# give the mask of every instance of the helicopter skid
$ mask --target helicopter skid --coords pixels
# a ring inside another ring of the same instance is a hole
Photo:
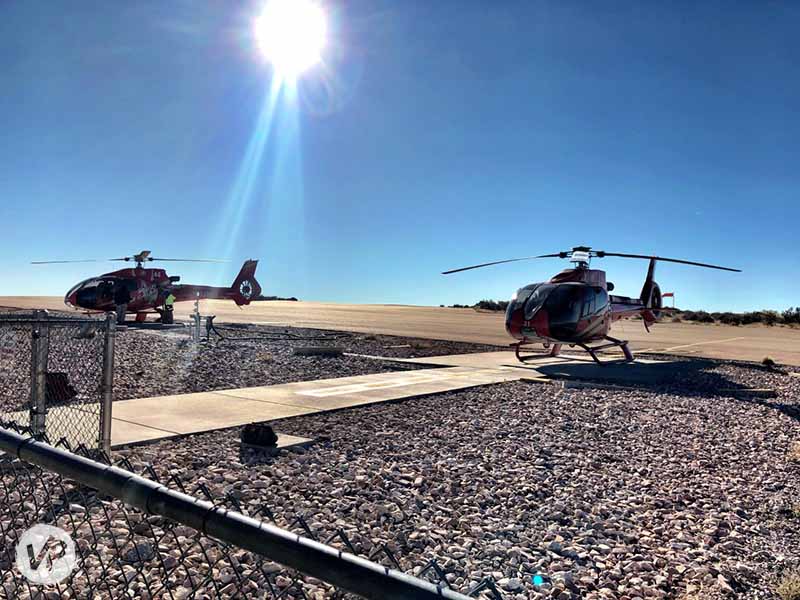
[[[557,343],[552,344],[549,342],[542,342],[521,341],[509,345],[515,348],[515,355],[518,361],[524,363],[529,359],[539,357],[542,355],[535,354],[524,357],[520,354],[521,347],[525,345],[531,345],[539,343],[542,343],[545,349],[549,349],[547,356],[554,357],[559,355],[563,344]]]
[[[628,341],[619,340],[606,335],[604,339],[609,341],[609,343],[598,346],[590,347],[584,344],[579,343],[577,344],[587,352],[597,364],[602,365],[606,363],[600,360],[596,353],[601,350],[614,347],[620,347],[625,357],[625,362],[632,362],[634,359],[633,355],[628,346]]]
[[[616,347],[620,347],[625,357],[625,362],[632,362],[634,359],[633,355],[628,346],[628,341],[605,336],[605,338],[609,343],[591,347],[581,343],[574,343],[588,353],[597,364],[604,365],[607,361],[601,361],[596,352],[609,348]],[[521,355],[522,346],[532,345],[539,342],[533,342],[525,340],[511,344],[515,351],[515,355],[518,361],[524,363],[532,358],[541,357],[542,355],[536,354],[525,356]],[[559,356],[563,343],[558,343],[544,342],[544,348],[549,350],[547,356],[554,357]]]

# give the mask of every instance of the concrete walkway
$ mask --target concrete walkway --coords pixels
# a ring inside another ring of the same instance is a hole
[[[252,422],[270,421],[283,418],[443,392],[488,384],[517,380],[527,374],[518,370],[474,367],[452,367],[448,368],[395,372],[277,385],[118,401],[113,404],[112,446],[116,446],[243,425]]]
[[[112,445],[120,445],[243,425],[252,422],[270,421],[290,417],[444,392],[509,381],[561,379],[597,380],[626,384],[652,383],[673,373],[676,363],[640,359],[633,363],[612,362],[599,367],[587,356],[536,357],[526,364],[519,363],[512,352],[506,351],[399,360],[405,362],[440,367],[413,371],[402,371],[277,385],[138,399],[115,402],[113,408]],[[381,357],[370,357],[379,360],[388,360]]]

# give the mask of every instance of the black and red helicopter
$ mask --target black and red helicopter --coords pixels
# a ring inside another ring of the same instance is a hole
[[[154,261],[173,262],[226,262],[217,260],[157,258],[152,256],[150,251],[146,250],[132,256],[108,259],[112,261],[134,262],[136,266],[107,273],[79,282],[68,291],[64,299],[66,305],[78,309],[107,312],[115,309],[115,293],[119,286],[126,286],[131,295],[127,307],[127,313],[134,313],[138,322],[146,320],[147,314],[157,312],[163,307],[168,294],[173,293],[176,302],[203,299],[231,299],[239,306],[246,305],[261,294],[261,288],[255,277],[257,260],[246,260],[231,287],[217,287],[201,285],[179,285],[180,276],[170,276],[164,269],[143,267],[145,263]],[[31,264],[55,264],[87,262],[103,262],[96,260],[66,260],[62,261],[36,261]]]
[[[505,318],[505,326],[508,333],[518,341],[512,344],[518,359],[523,362],[520,352],[522,346],[541,342],[550,351],[550,356],[558,356],[563,345],[578,346],[587,351],[596,362],[600,363],[597,351],[617,346],[621,348],[627,361],[632,361],[633,357],[627,342],[608,336],[613,322],[625,317],[641,316],[646,330],[658,319],[662,305],[662,293],[654,278],[656,261],[678,263],[728,271],[741,272],[737,269],[690,261],[646,255],[618,253],[593,250],[589,247],[580,246],[568,251],[543,255],[496,261],[445,271],[444,275],[498,264],[544,258],[568,258],[575,266],[559,273],[546,282],[529,284],[519,289],[509,303]],[[621,257],[650,260],[648,270],[639,298],[611,295],[614,284],[606,281],[605,271],[589,268],[591,258]],[[602,344],[590,346],[594,341]]]

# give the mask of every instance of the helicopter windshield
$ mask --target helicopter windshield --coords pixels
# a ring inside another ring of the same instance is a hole
[[[522,297],[522,291],[526,292],[525,297],[525,319],[531,320],[538,311],[543,308],[547,314],[549,330],[552,336],[558,339],[568,339],[575,335],[579,321],[603,310],[608,303],[608,296],[606,291],[599,287],[594,287],[579,283],[562,283],[558,284],[539,284],[521,289],[518,298]]]
[[[113,300],[115,281],[114,279],[89,279],[76,286],[68,293],[68,298],[75,291],[78,306],[90,308]]]

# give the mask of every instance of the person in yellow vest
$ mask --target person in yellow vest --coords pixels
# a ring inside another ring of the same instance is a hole
[[[162,323],[169,324],[173,323],[173,314],[174,305],[176,298],[172,292],[170,291],[164,301],[164,309],[162,313]]]

